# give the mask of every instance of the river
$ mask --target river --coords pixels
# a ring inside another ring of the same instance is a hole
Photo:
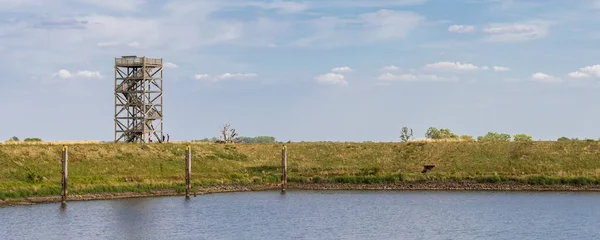
[[[274,191],[258,192],[224,193],[196,196],[186,201],[184,197],[167,197],[71,202],[63,210],[58,203],[42,204],[30,206],[15,206],[0,208],[0,239],[329,239],[458,239],[600,239],[600,193],[513,192],[429,191],[298,191],[290,190],[284,195]]]

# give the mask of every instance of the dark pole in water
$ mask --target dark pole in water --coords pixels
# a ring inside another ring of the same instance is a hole
[[[282,152],[282,177],[281,181],[282,191],[283,193],[287,184],[287,149],[285,145],[283,145]]]
[[[191,149],[189,145],[187,145],[186,148],[186,172],[185,176],[186,180],[186,199],[189,199],[191,186]]]
[[[61,159],[62,165],[62,182],[61,180],[62,188],[62,201],[61,205],[64,206],[66,205],[68,190],[67,191],[68,181],[68,149],[66,145],[63,145],[62,150],[62,161]]]

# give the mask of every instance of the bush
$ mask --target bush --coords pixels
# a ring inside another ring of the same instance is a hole
[[[23,140],[26,142],[42,142],[42,139],[38,138],[27,138]]]
[[[524,134],[515,134],[513,137],[513,141],[532,141],[532,136],[531,136]]]
[[[14,136],[10,138],[6,141],[13,142],[13,141],[16,142],[20,141],[20,139],[18,137]]]
[[[448,129],[438,129],[434,127],[430,127],[427,131],[425,135],[426,138],[433,139],[457,139],[458,137],[459,136],[453,133]]]
[[[484,136],[479,136],[477,139],[477,141],[502,141],[507,142],[511,140],[511,136],[509,134],[503,133],[489,132]]]
[[[557,141],[571,141],[571,139],[567,137],[563,137],[565,136],[558,138]]]

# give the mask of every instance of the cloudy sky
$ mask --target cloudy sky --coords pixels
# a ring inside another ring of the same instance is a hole
[[[114,57],[133,55],[163,58],[165,62],[165,130],[175,141],[217,136],[221,126],[228,121],[243,136],[269,135],[285,141],[397,141],[402,126],[414,128],[416,138],[422,138],[428,127],[449,128],[459,134],[482,135],[489,131],[530,134],[536,139],[555,139],[561,136],[599,139],[600,62],[600,0],[307,0],[303,1],[265,0],[76,0],[0,0],[0,107],[3,117],[0,126],[0,139],[38,137],[48,140],[113,140],[114,118]]]

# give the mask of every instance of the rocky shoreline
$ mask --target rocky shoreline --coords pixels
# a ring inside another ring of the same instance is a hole
[[[546,191],[579,192],[600,192],[600,185],[585,185],[581,186],[567,185],[532,185],[515,182],[489,183],[465,182],[432,182],[403,183],[387,184],[343,184],[321,183],[291,183],[287,185],[286,190],[397,190],[459,191]],[[68,195],[68,201],[78,201],[101,200],[132,198],[154,197],[167,196],[182,196],[186,194],[170,189],[166,189],[143,193],[130,192],[118,193],[107,193],[76,195]],[[193,196],[216,193],[258,191],[281,190],[280,184],[272,184],[270,185],[224,185],[204,186],[196,188]],[[0,206],[23,205],[30,205],[44,203],[57,203],[61,201],[61,196],[36,196],[34,197],[28,197],[21,200],[0,200]]]

